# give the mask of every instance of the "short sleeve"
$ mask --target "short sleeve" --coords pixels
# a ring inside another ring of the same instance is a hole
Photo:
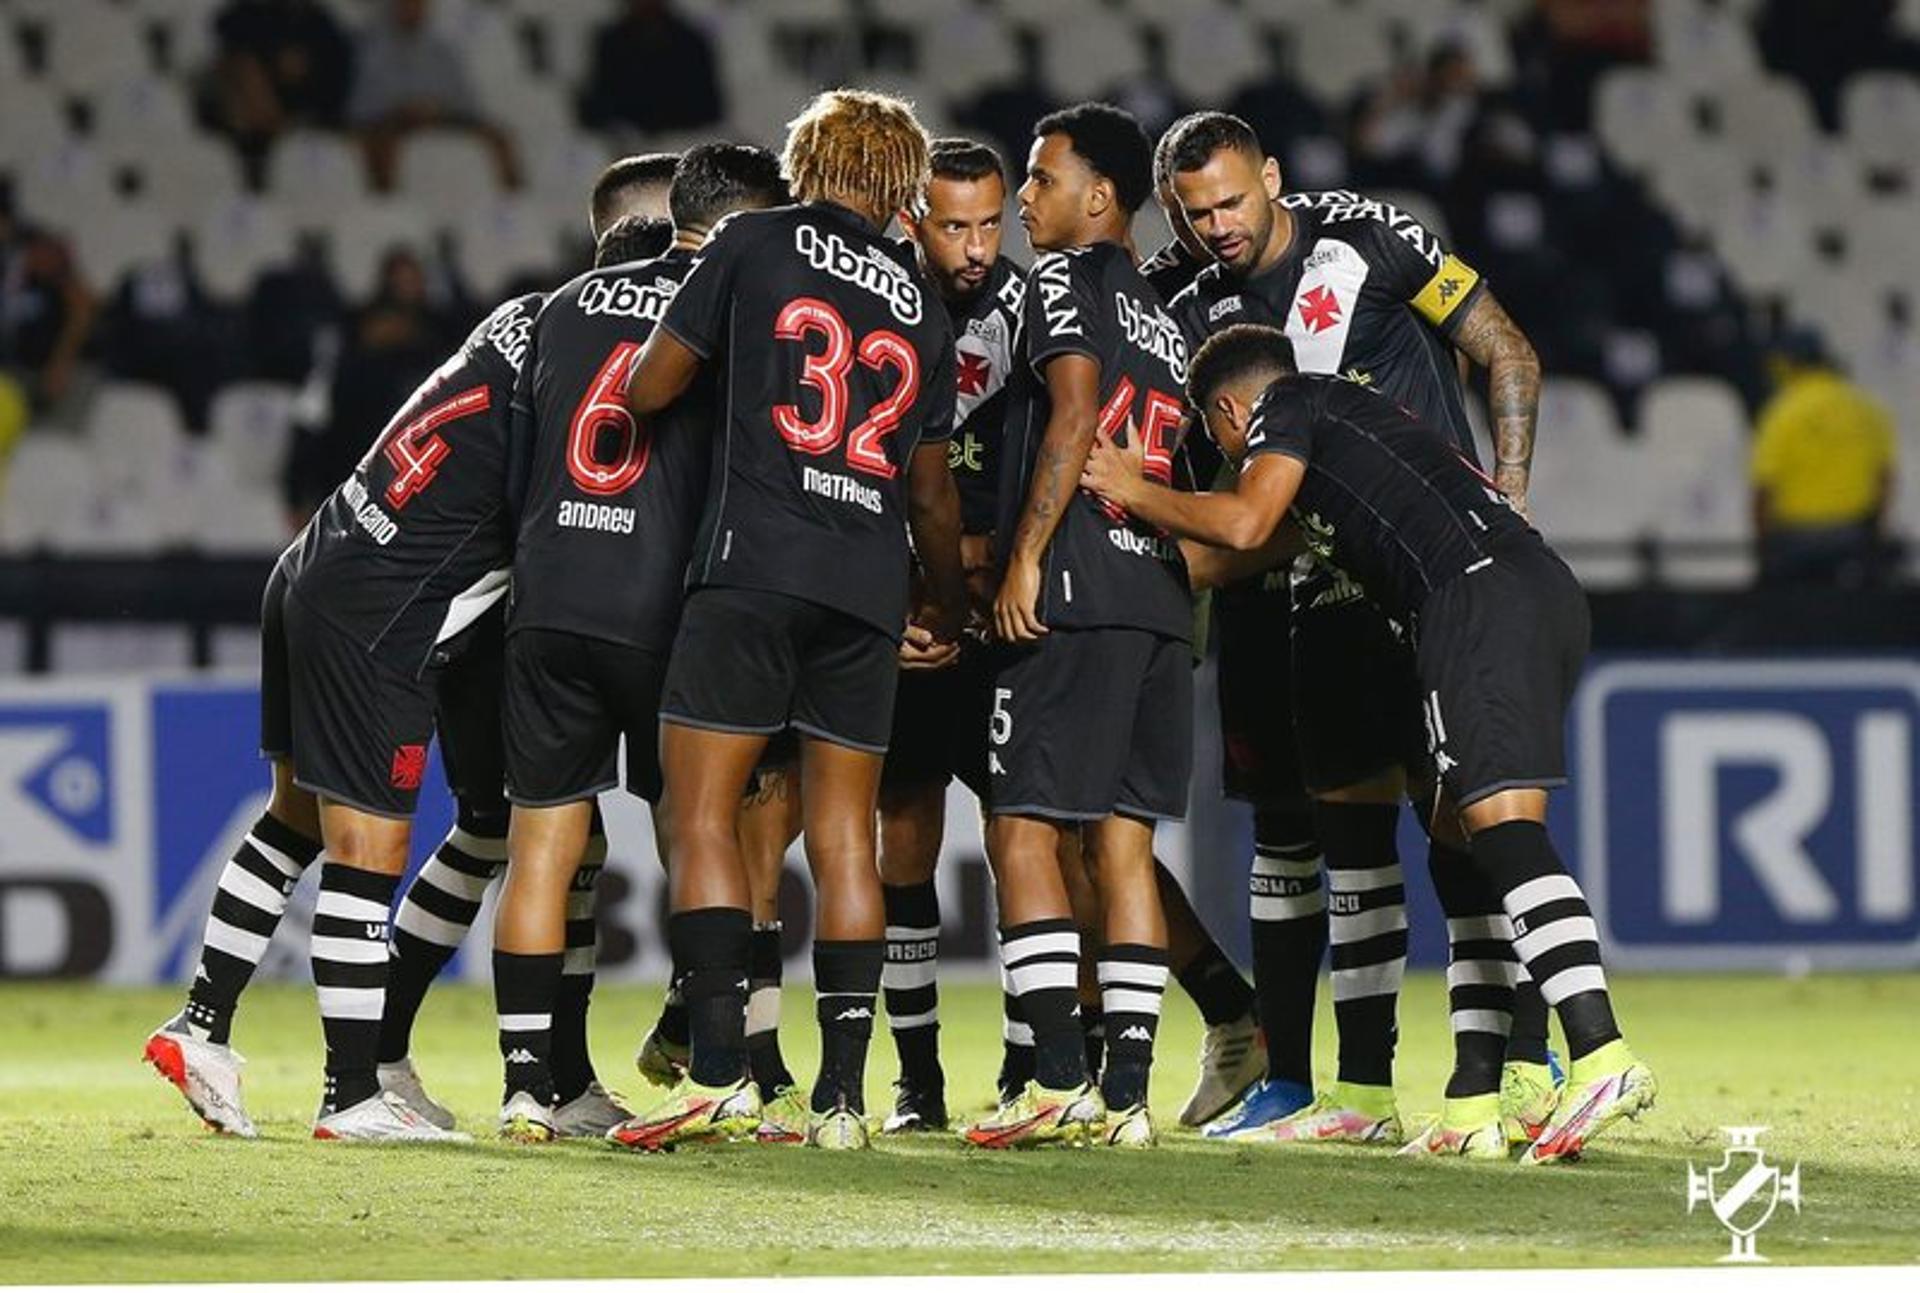
[[[1027,283],[1023,323],[1028,339],[1028,360],[1037,374],[1047,360],[1062,354],[1078,353],[1100,362],[1102,355],[1101,338],[1093,334],[1106,313],[1098,308],[1097,266],[1092,256],[1047,252],[1036,261]]]
[[[724,336],[726,316],[733,297],[738,267],[753,242],[753,224],[731,215],[716,225],[708,240],[693,261],[687,275],[663,317],[660,326],[703,359],[711,357]]]
[[[951,438],[957,417],[958,385],[956,354],[953,335],[950,329],[942,327],[937,338],[933,363],[924,390],[920,443],[947,441]]]
[[[1468,313],[1466,306],[1483,290],[1480,273],[1454,255],[1437,235],[1406,213],[1386,205],[1387,218],[1372,223],[1374,231],[1368,257],[1382,286],[1398,299],[1410,305],[1422,319],[1449,337]]]
[[[1190,351],[1197,351],[1208,337],[1205,315],[1205,306],[1201,299],[1199,280],[1195,280],[1175,295],[1168,304],[1168,312],[1182,332]]]
[[[539,328],[536,320],[512,386],[506,427],[505,500],[512,530],[517,534],[531,485],[537,422],[534,382],[539,360]]]
[[[1261,454],[1279,454],[1307,461],[1311,460],[1313,419],[1306,391],[1300,384],[1282,381],[1270,386],[1255,403],[1249,422],[1245,457],[1248,462]]]

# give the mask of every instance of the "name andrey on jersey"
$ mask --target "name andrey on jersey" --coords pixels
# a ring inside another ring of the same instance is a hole
[[[794,228],[795,248],[811,266],[882,298],[895,318],[907,325],[919,324],[923,313],[923,297],[909,270],[876,247],[859,248],[832,231],[823,231],[808,223],[801,223]]]
[[[593,530],[626,535],[633,534],[636,523],[636,509],[600,503],[571,500],[562,500],[559,505],[555,523],[563,527]]]

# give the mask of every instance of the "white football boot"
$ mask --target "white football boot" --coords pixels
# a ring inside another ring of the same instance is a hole
[[[605,1138],[608,1132],[634,1116],[632,1111],[623,1106],[619,1099],[596,1080],[580,1095],[561,1105],[554,1111],[553,1125],[556,1135],[565,1138]]]
[[[246,1060],[229,1046],[195,1037],[180,1014],[148,1035],[142,1057],[180,1091],[196,1114],[214,1131],[244,1138],[257,1138],[257,1131],[246,1112],[241,1093],[241,1072]]]
[[[406,1103],[411,1110],[441,1130],[450,1131],[456,1127],[456,1119],[453,1113],[428,1095],[409,1055],[399,1062],[378,1064],[376,1074],[381,1090],[396,1095]]]
[[[314,1139],[380,1142],[468,1142],[471,1138],[464,1133],[442,1129],[411,1108],[406,1101],[391,1091],[383,1091],[354,1105],[316,1118],[312,1133]]]
[[[1201,1071],[1196,1086],[1178,1115],[1180,1125],[1194,1127],[1208,1123],[1238,1102],[1254,1084],[1267,1075],[1267,1059],[1262,1034],[1252,1014],[1205,1029],[1200,1058]]]

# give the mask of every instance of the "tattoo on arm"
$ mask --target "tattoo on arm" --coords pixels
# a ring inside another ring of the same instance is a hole
[[[1533,452],[1541,379],[1539,360],[1530,343],[1492,295],[1484,291],[1463,321],[1454,339],[1459,350],[1489,370],[1489,405],[1494,424],[1496,479],[1504,488],[1510,483],[1524,490]]]

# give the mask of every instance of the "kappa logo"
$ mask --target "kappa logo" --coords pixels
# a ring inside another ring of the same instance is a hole
[[[1439,297],[1443,305],[1447,304],[1461,289],[1461,280],[1454,276],[1448,276],[1441,281],[1438,288]]]
[[[840,1011],[835,1017],[836,1022],[841,1022],[865,1019],[870,1020],[874,1017],[872,1009],[864,1006],[853,1006]]]
[[[1140,1025],[1133,1025],[1123,1030],[1119,1035],[1119,1041],[1152,1042],[1153,1036],[1149,1029]]]
[[[1699,1203],[1707,1203],[1732,1240],[1730,1253],[1718,1259],[1721,1263],[1753,1264],[1768,1261],[1757,1252],[1757,1234],[1773,1216],[1779,1204],[1789,1204],[1797,1214],[1801,1206],[1800,1173],[1797,1161],[1789,1173],[1768,1162],[1757,1140],[1767,1127],[1723,1127],[1730,1140],[1720,1164],[1700,1173],[1689,1161],[1687,1207],[1690,1215]]]
[[[507,1053],[506,1060],[507,1064],[522,1065],[531,1065],[537,1063],[537,1058],[531,1051],[522,1047],[516,1047]]]
[[[395,789],[411,791],[420,789],[427,761],[425,744],[410,744],[397,747],[393,756],[390,771],[390,784]]]

